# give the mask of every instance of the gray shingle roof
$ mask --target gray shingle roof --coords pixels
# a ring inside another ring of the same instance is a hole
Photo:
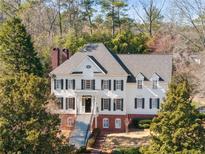
[[[132,75],[136,77],[139,73],[142,73],[146,78],[150,79],[154,73],[157,73],[164,81],[168,82],[171,80],[172,72],[172,56],[170,55],[156,55],[150,54],[152,55],[142,54],[122,54],[117,55],[122,62],[132,74]]]
[[[105,44],[100,43],[97,43],[93,44],[89,44],[82,48],[80,52],[75,53],[71,58],[67,60],[62,64],[58,67],[53,70],[50,74],[55,74],[62,75],[71,74],[75,67],[77,67],[85,58],[89,56],[93,56],[103,68],[107,71],[107,75],[116,76],[126,76],[127,74],[125,70],[122,67],[115,59],[113,56],[104,45]]]
[[[154,73],[156,73],[160,76],[162,80],[168,82],[171,80],[172,72],[172,56],[170,55],[158,55],[136,54],[121,54],[117,55],[115,54],[111,54],[105,46],[101,43],[97,43],[95,44],[88,44],[78,52],[74,54],[71,58],[67,60],[62,64],[58,67],[53,70],[50,74],[66,75],[71,74],[72,74],[73,70],[86,58],[89,57],[89,58],[93,56],[92,61],[94,57],[94,62],[106,71],[106,75],[111,76],[128,76],[128,82],[135,82],[135,77],[140,73],[141,73],[148,79],[150,79]]]

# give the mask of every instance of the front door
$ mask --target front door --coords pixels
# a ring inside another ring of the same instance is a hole
[[[91,113],[91,97],[87,98],[85,100],[85,113]]]
[[[91,113],[92,99],[92,97],[90,96],[83,96],[82,99],[82,106],[81,113]]]

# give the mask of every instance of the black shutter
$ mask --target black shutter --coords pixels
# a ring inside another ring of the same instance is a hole
[[[135,98],[135,108],[137,108],[137,98]]]
[[[66,111],[68,108],[68,98],[66,98]]]
[[[101,98],[101,111],[105,110],[104,109],[103,102],[103,98]]]
[[[54,88],[56,91],[56,79],[54,79]]]
[[[109,97],[109,111],[111,111],[111,99]]]
[[[111,90],[111,80],[109,80],[109,90]]]
[[[75,110],[75,98],[71,98],[73,99],[73,110]]]
[[[61,102],[60,107],[61,105],[60,109],[63,109],[63,97],[61,97]]]
[[[123,111],[123,99],[121,99],[121,111]]]
[[[116,90],[116,80],[114,80],[114,90]]]
[[[65,88],[67,91],[68,87],[68,79],[66,79],[65,82]]]
[[[72,80],[73,84],[72,86],[74,87],[72,87],[74,91],[75,87],[75,79]]]
[[[95,90],[95,80],[92,80],[92,89]]]
[[[64,87],[64,81],[65,80],[61,79],[61,87],[62,91]]]
[[[84,90],[85,89],[84,84],[85,81],[82,79],[81,82],[81,89]]]
[[[121,88],[122,92],[124,88],[123,81],[124,80],[121,80]]]
[[[142,107],[144,110],[145,101],[144,97],[143,99],[142,97]]]
[[[152,98],[150,98],[150,103],[149,101],[150,109],[152,109]]]
[[[101,80],[101,90],[104,90],[103,86],[103,82],[105,81]]]
[[[113,102],[113,109],[115,112],[116,108],[116,99],[114,99]]]
[[[160,107],[160,99],[158,97],[157,102],[157,109],[161,108]]]

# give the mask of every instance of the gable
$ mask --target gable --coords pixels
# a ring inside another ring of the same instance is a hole
[[[156,73],[155,73],[151,76],[150,81],[156,80],[163,81],[165,81],[160,77],[161,76]]]
[[[72,70],[72,74],[81,74],[86,77],[89,78],[90,76],[90,78],[94,76],[95,73],[101,73],[105,74],[104,70],[101,69],[101,65],[100,67],[99,64],[94,61],[90,56],[86,56],[80,63],[79,65]]]
[[[136,77],[137,80],[149,80],[144,76],[145,75],[140,72]]]
[[[71,58],[67,60],[62,64],[52,71],[50,74],[67,75],[68,75],[72,74],[77,67],[78,67],[79,70],[84,70],[79,68],[80,65],[85,58],[86,57],[90,57],[91,61],[95,62],[94,63],[94,65],[98,65],[93,69],[102,72],[104,72],[104,74],[114,76],[125,76],[129,75],[127,73],[118,62],[104,45],[105,44],[100,43],[96,43],[94,44],[87,44],[83,49],[78,52],[75,53]]]

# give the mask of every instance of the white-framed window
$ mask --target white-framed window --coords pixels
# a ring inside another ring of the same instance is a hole
[[[74,121],[73,118],[69,117],[67,119],[67,123],[68,127],[72,127],[74,125]]]
[[[121,127],[121,119],[117,118],[116,120],[115,118],[115,128],[120,129]]]
[[[158,80],[153,80],[152,83],[152,87],[153,89],[157,89],[158,87]]]
[[[123,110],[123,99],[114,99],[114,110]]]
[[[143,87],[143,80],[137,80],[137,87],[138,89],[142,89]]]
[[[104,98],[103,101],[103,109],[105,110],[109,110],[109,99],[108,98]]]
[[[150,108],[155,108],[159,109],[160,103],[160,99],[158,98],[150,98]]]
[[[122,88],[122,80],[116,80],[115,82],[116,86],[115,84],[116,88],[116,90],[119,89],[121,90]]]
[[[66,82],[67,86],[66,84],[66,89],[74,89],[74,80],[67,79],[67,84]]]
[[[63,104],[64,101],[62,100],[64,100],[63,97],[58,97],[58,109],[63,110],[64,109]]]
[[[66,98],[66,110],[71,109],[73,109],[74,111],[75,107],[75,98],[74,97],[72,98]]]
[[[85,89],[91,89],[92,80],[85,80]]]
[[[95,87],[95,80],[82,80],[82,89],[86,89],[90,90],[93,89],[94,91]]]
[[[102,80],[102,89],[109,89],[109,80]]]
[[[135,108],[144,108],[144,98],[135,98]]]
[[[54,82],[54,89],[58,89],[57,90],[61,89],[61,79],[55,79]]]
[[[103,128],[109,128],[109,119],[107,118],[103,118]]]

